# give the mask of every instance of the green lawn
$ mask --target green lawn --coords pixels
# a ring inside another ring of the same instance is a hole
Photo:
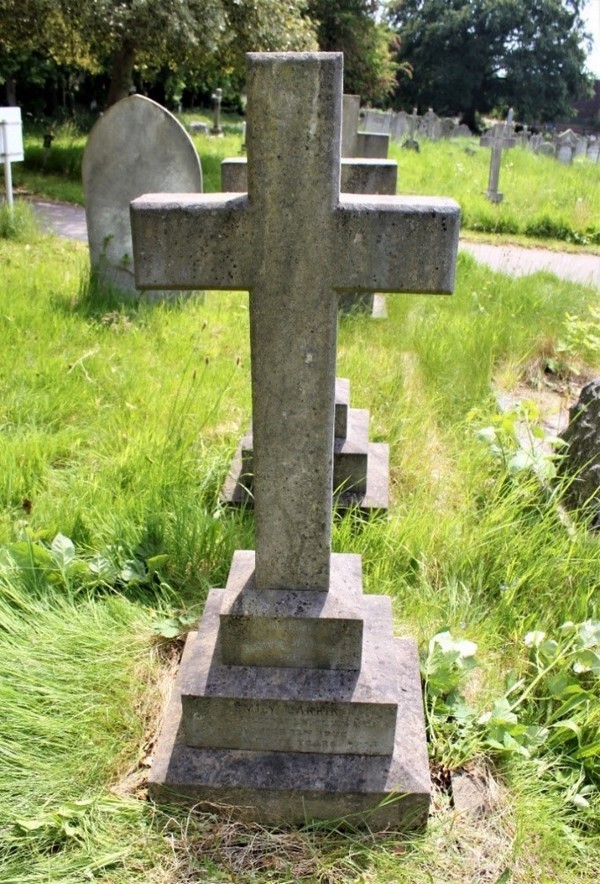
[[[487,186],[490,150],[479,146],[477,138],[435,142],[422,141],[419,153],[403,150],[399,144],[391,143],[390,157],[399,161],[399,192],[409,194],[435,194],[455,197],[462,207],[462,230],[549,240],[585,247],[600,247],[600,166],[582,158],[569,167],[560,165],[553,159],[516,147],[503,155],[500,185],[506,199],[499,205],[490,204],[483,194]],[[83,204],[80,169],[86,137],[68,128],[59,131],[50,151],[43,150],[41,134],[25,134],[26,158],[24,164],[14,164],[13,173],[15,184],[51,198],[62,199]],[[233,118],[225,120],[225,135],[221,139],[194,135],[194,141],[202,162],[205,191],[220,190],[220,164],[223,157],[241,155],[241,122]],[[193,119],[209,120],[208,115],[187,113],[181,120],[186,126]]]
[[[386,322],[348,315],[340,323],[338,374],[351,379],[351,405],[371,411],[370,437],[391,443],[391,504],[388,518],[364,522],[352,514],[334,522],[334,550],[362,553],[366,591],[391,596],[397,633],[417,636],[422,653],[435,798],[429,829],[409,840],[317,825],[291,831],[244,826],[222,816],[153,805],[146,800],[145,779],[162,708],[181,645],[176,635],[199,616],[209,586],[223,586],[234,549],[253,547],[252,516],[221,510],[217,496],[235,446],[250,417],[247,295],[217,292],[167,305],[121,305],[89,290],[85,247],[33,233],[25,224],[19,238],[0,239],[0,602],[0,881],[17,884],[60,882],[345,882],[593,882],[600,862],[600,706],[598,702],[600,545],[580,514],[562,515],[560,483],[551,482],[552,462],[523,463],[514,440],[514,415],[500,416],[492,391],[493,379],[559,381],[543,371],[555,357],[581,368],[584,358],[593,370],[600,354],[577,338],[567,314],[591,323],[598,292],[542,274],[517,280],[501,277],[461,255],[454,297],[389,296]],[[495,800],[486,815],[473,819],[457,815],[446,787],[448,771],[465,766],[484,773]]]

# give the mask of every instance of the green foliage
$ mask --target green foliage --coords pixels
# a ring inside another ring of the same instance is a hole
[[[51,587],[63,589],[71,596],[83,591],[94,591],[100,588],[123,591],[134,588],[155,588],[167,592],[171,589],[162,576],[169,557],[165,554],[151,555],[144,559],[138,556],[129,556],[121,546],[114,546],[86,556],[77,551],[75,545],[71,539],[60,533],[48,544],[32,536],[33,532],[25,526],[23,533],[25,538],[9,544],[6,548],[7,561],[0,563],[0,569],[5,566],[12,576],[22,580],[33,589],[43,591]]]
[[[0,239],[12,239],[17,241],[26,242],[34,238],[39,235],[39,231],[34,214],[30,206],[21,202],[15,202],[11,209],[7,203],[0,204]]]
[[[584,318],[570,313],[566,313],[563,333],[556,346],[557,353],[564,357],[576,358],[591,366],[597,365],[600,361],[600,309],[588,304],[588,316]]]
[[[443,194],[454,198],[461,204],[461,228],[500,234],[517,234],[556,239],[580,245],[600,245],[600,190],[597,185],[597,165],[584,159],[569,167],[561,167],[559,171],[555,160],[517,147],[503,156],[499,188],[504,192],[504,202],[493,206],[484,196],[490,162],[489,151],[472,141],[464,143],[455,141],[435,143],[422,141],[420,153],[407,152],[393,144],[389,156],[398,160],[401,171],[399,178],[399,191],[408,194]]]
[[[319,48],[323,51],[342,51],[344,55],[344,92],[360,95],[364,104],[383,104],[396,87],[396,77],[399,67],[394,58],[396,39],[394,33],[376,18],[383,4],[375,0],[308,0],[307,13],[316,25]]]
[[[424,682],[431,751],[436,759],[446,766],[454,767],[482,752],[503,757],[516,754],[537,762],[539,770],[554,776],[568,799],[578,808],[586,810],[600,801],[600,705],[597,698],[600,685],[600,621],[588,620],[578,624],[570,622],[562,624],[551,639],[543,630],[533,630],[523,637],[523,646],[530,651],[522,672],[510,671],[506,676],[504,693],[489,703],[487,711],[479,712],[466,701],[464,691],[468,676],[475,666],[476,645],[472,642],[454,640],[449,632],[438,633],[430,642],[421,666]]]
[[[124,3],[117,0],[84,0],[75,4],[68,0],[27,0],[21,13],[15,16],[13,0],[0,0],[0,48],[13,52],[18,47],[52,57],[58,62],[77,70],[107,73],[111,79],[106,102],[108,106],[127,95],[131,88],[134,68],[138,69],[147,83],[158,77],[171,77],[171,95],[183,87],[187,79],[213,71],[216,63],[226,77],[233,69],[238,76],[243,76],[243,54],[247,50],[308,49],[315,47],[313,31],[309,21],[302,16],[304,0],[290,0],[274,3],[269,0],[140,0],[134,3]]]
[[[491,423],[476,430],[476,437],[487,446],[490,453],[510,478],[518,480],[522,476],[526,477],[532,473],[541,480],[547,482],[556,477],[556,458],[560,451],[561,440],[548,436],[540,425],[540,409],[532,400],[523,400],[515,408],[492,416]],[[467,416],[468,421],[477,419],[477,410]]]
[[[390,5],[389,18],[401,37],[399,59],[411,65],[415,76],[397,92],[397,99],[405,108],[416,104],[422,107],[432,106],[439,115],[460,113],[473,129],[477,114],[513,106],[518,118],[529,121],[544,121],[569,112],[572,103],[586,86],[584,71],[585,54],[580,0],[504,0],[452,0],[398,0]]]
[[[386,519],[335,518],[333,549],[362,554],[366,592],[390,595],[399,633],[416,635],[425,647],[424,672],[433,761],[452,766],[486,757],[497,762],[505,785],[501,805],[486,821],[462,820],[438,791],[429,830],[412,841],[309,824],[296,831],[237,825],[219,815],[152,805],[144,793],[146,769],[183,636],[199,615],[208,587],[224,585],[233,550],[253,548],[252,518],[222,509],[217,498],[234,449],[250,418],[248,300],[244,293],[212,293],[167,304],[122,304],[88,288],[84,247],[48,236],[25,243],[0,240],[0,327],[0,659],[0,878],[8,884],[74,884],[94,878],[113,884],[168,880],[261,880],[410,882],[496,880],[509,867],[524,880],[553,879],[570,884],[592,879],[599,859],[593,821],[597,810],[597,678],[600,546],[576,515],[567,529],[552,497],[529,471],[509,475],[506,462],[477,438],[473,427],[501,428],[489,386],[500,364],[524,364],[565,337],[565,314],[586,318],[592,290],[543,275],[513,280],[492,273],[461,254],[454,297],[388,296],[388,321],[376,324],[358,315],[340,319],[338,374],[351,378],[353,407],[370,407],[370,438],[391,443],[391,507]],[[543,632],[544,637],[525,645],[520,636]],[[560,711],[572,695],[574,707]]]

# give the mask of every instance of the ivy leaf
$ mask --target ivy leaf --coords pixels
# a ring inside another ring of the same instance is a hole
[[[133,585],[146,582],[148,575],[144,563],[137,559],[135,559],[126,561],[119,574],[120,579],[125,583],[129,585]]]
[[[585,648],[576,653],[573,665],[573,670],[578,674],[591,672],[595,675],[600,676],[600,655],[590,649]]]
[[[76,553],[75,547],[73,543],[69,538],[59,532],[53,540],[51,546],[52,555],[55,563],[63,571],[67,569],[75,557]]]

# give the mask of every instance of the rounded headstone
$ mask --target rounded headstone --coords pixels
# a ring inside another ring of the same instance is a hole
[[[112,106],[98,121],[92,130],[84,152],[82,171],[91,266],[99,281],[118,289],[125,297],[134,298],[140,294],[135,285],[129,207],[132,200],[146,193],[171,192],[202,192],[202,169],[194,145],[183,127],[171,113],[155,102],[142,96],[133,95]],[[160,297],[162,293],[152,292],[152,298]]]

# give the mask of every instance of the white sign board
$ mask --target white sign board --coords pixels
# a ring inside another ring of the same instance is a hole
[[[8,160],[13,163],[24,160],[24,154],[22,132],[21,109],[18,107],[0,107],[0,160]]]

